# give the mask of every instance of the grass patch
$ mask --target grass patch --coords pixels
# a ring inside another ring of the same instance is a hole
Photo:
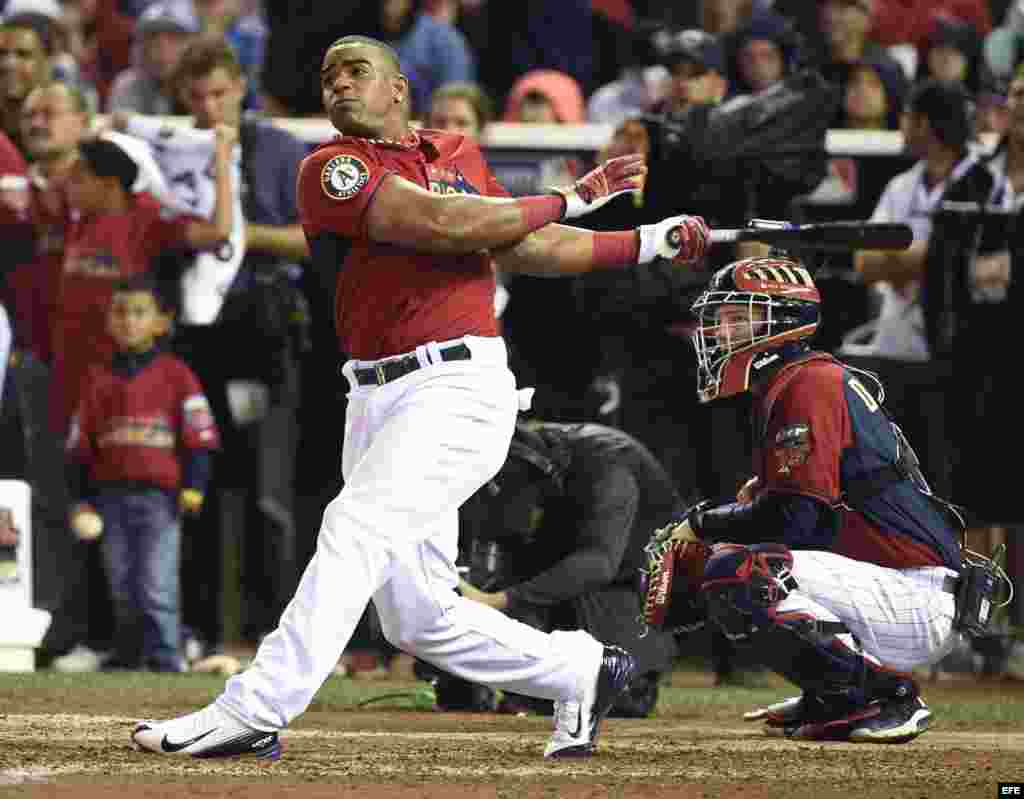
[[[201,674],[98,673],[90,674],[65,674],[45,671],[25,674],[0,674],[0,713],[74,713],[128,716],[134,718],[165,717],[203,706],[220,694],[225,680],[220,676]],[[794,687],[775,675],[756,676],[747,687],[709,687],[690,671],[682,670],[667,676],[663,682],[656,716],[665,719],[695,719],[738,724],[743,712],[797,693]],[[1024,684],[1012,682],[979,682],[924,684],[924,696],[944,726],[962,726],[1024,729]],[[315,713],[344,711],[361,712],[360,703],[389,693],[406,695],[369,704],[366,711],[405,712],[424,708],[412,697],[428,686],[420,681],[363,681],[331,676],[320,689],[310,709],[308,720],[315,724]]]

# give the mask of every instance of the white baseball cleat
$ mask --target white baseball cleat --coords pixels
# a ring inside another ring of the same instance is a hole
[[[612,707],[616,699],[627,689],[636,673],[637,666],[632,655],[619,647],[605,646],[603,653],[602,662],[594,685],[586,691],[580,701],[555,701],[554,706],[555,728],[544,752],[544,757],[560,758],[577,757],[588,757],[593,755],[601,723]]]
[[[197,712],[167,721],[144,721],[137,724],[131,736],[135,749],[164,754],[181,754],[199,758],[218,758],[252,756],[261,759],[276,760],[280,757],[282,749],[277,732],[257,730],[243,723],[215,703]]]

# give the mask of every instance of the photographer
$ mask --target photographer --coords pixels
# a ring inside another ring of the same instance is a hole
[[[619,699],[611,715],[645,717],[656,705],[659,674],[669,668],[677,647],[671,634],[653,631],[643,637],[637,619],[641,611],[633,581],[643,561],[643,549],[654,527],[682,504],[667,474],[646,448],[620,430],[596,424],[571,425],[518,422],[507,461],[496,477],[473,496],[460,510],[460,550],[469,567],[468,578],[460,581],[461,595],[500,610],[518,620],[545,631],[580,628],[630,651],[638,661],[639,674],[629,692]],[[494,695],[442,673],[436,680],[439,707],[451,710],[493,710],[496,704]],[[510,709],[533,707],[525,697],[506,697]]]

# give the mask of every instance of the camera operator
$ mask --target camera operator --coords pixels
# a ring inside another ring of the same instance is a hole
[[[643,636],[637,620],[641,610],[634,586],[652,530],[682,504],[669,476],[645,447],[620,430],[596,424],[518,423],[507,460],[497,476],[460,509],[460,558],[469,564],[468,579],[460,580],[461,595],[500,610],[518,620],[545,631],[582,628],[606,642],[624,647],[636,657],[640,672],[629,692],[619,699],[611,715],[642,717],[649,715],[657,701],[659,673],[669,669],[677,650],[672,634],[657,630]],[[494,710],[495,696],[443,673],[435,683],[440,708],[455,710]],[[510,706],[503,709],[549,709],[520,697],[506,697]]]

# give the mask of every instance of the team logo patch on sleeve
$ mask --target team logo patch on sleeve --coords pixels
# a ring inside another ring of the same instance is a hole
[[[797,423],[781,430],[776,434],[774,444],[774,453],[779,465],[778,474],[789,474],[793,467],[801,466],[807,461],[812,449],[811,430],[809,425],[802,423]]]
[[[347,200],[359,193],[369,182],[369,169],[363,161],[349,154],[343,154],[334,157],[324,164],[321,174],[321,183],[324,193],[333,200]]]
[[[183,405],[185,428],[190,431],[199,433],[202,438],[205,431],[211,431],[214,426],[214,420],[212,412],[206,397],[200,394],[193,394],[186,398]]]

